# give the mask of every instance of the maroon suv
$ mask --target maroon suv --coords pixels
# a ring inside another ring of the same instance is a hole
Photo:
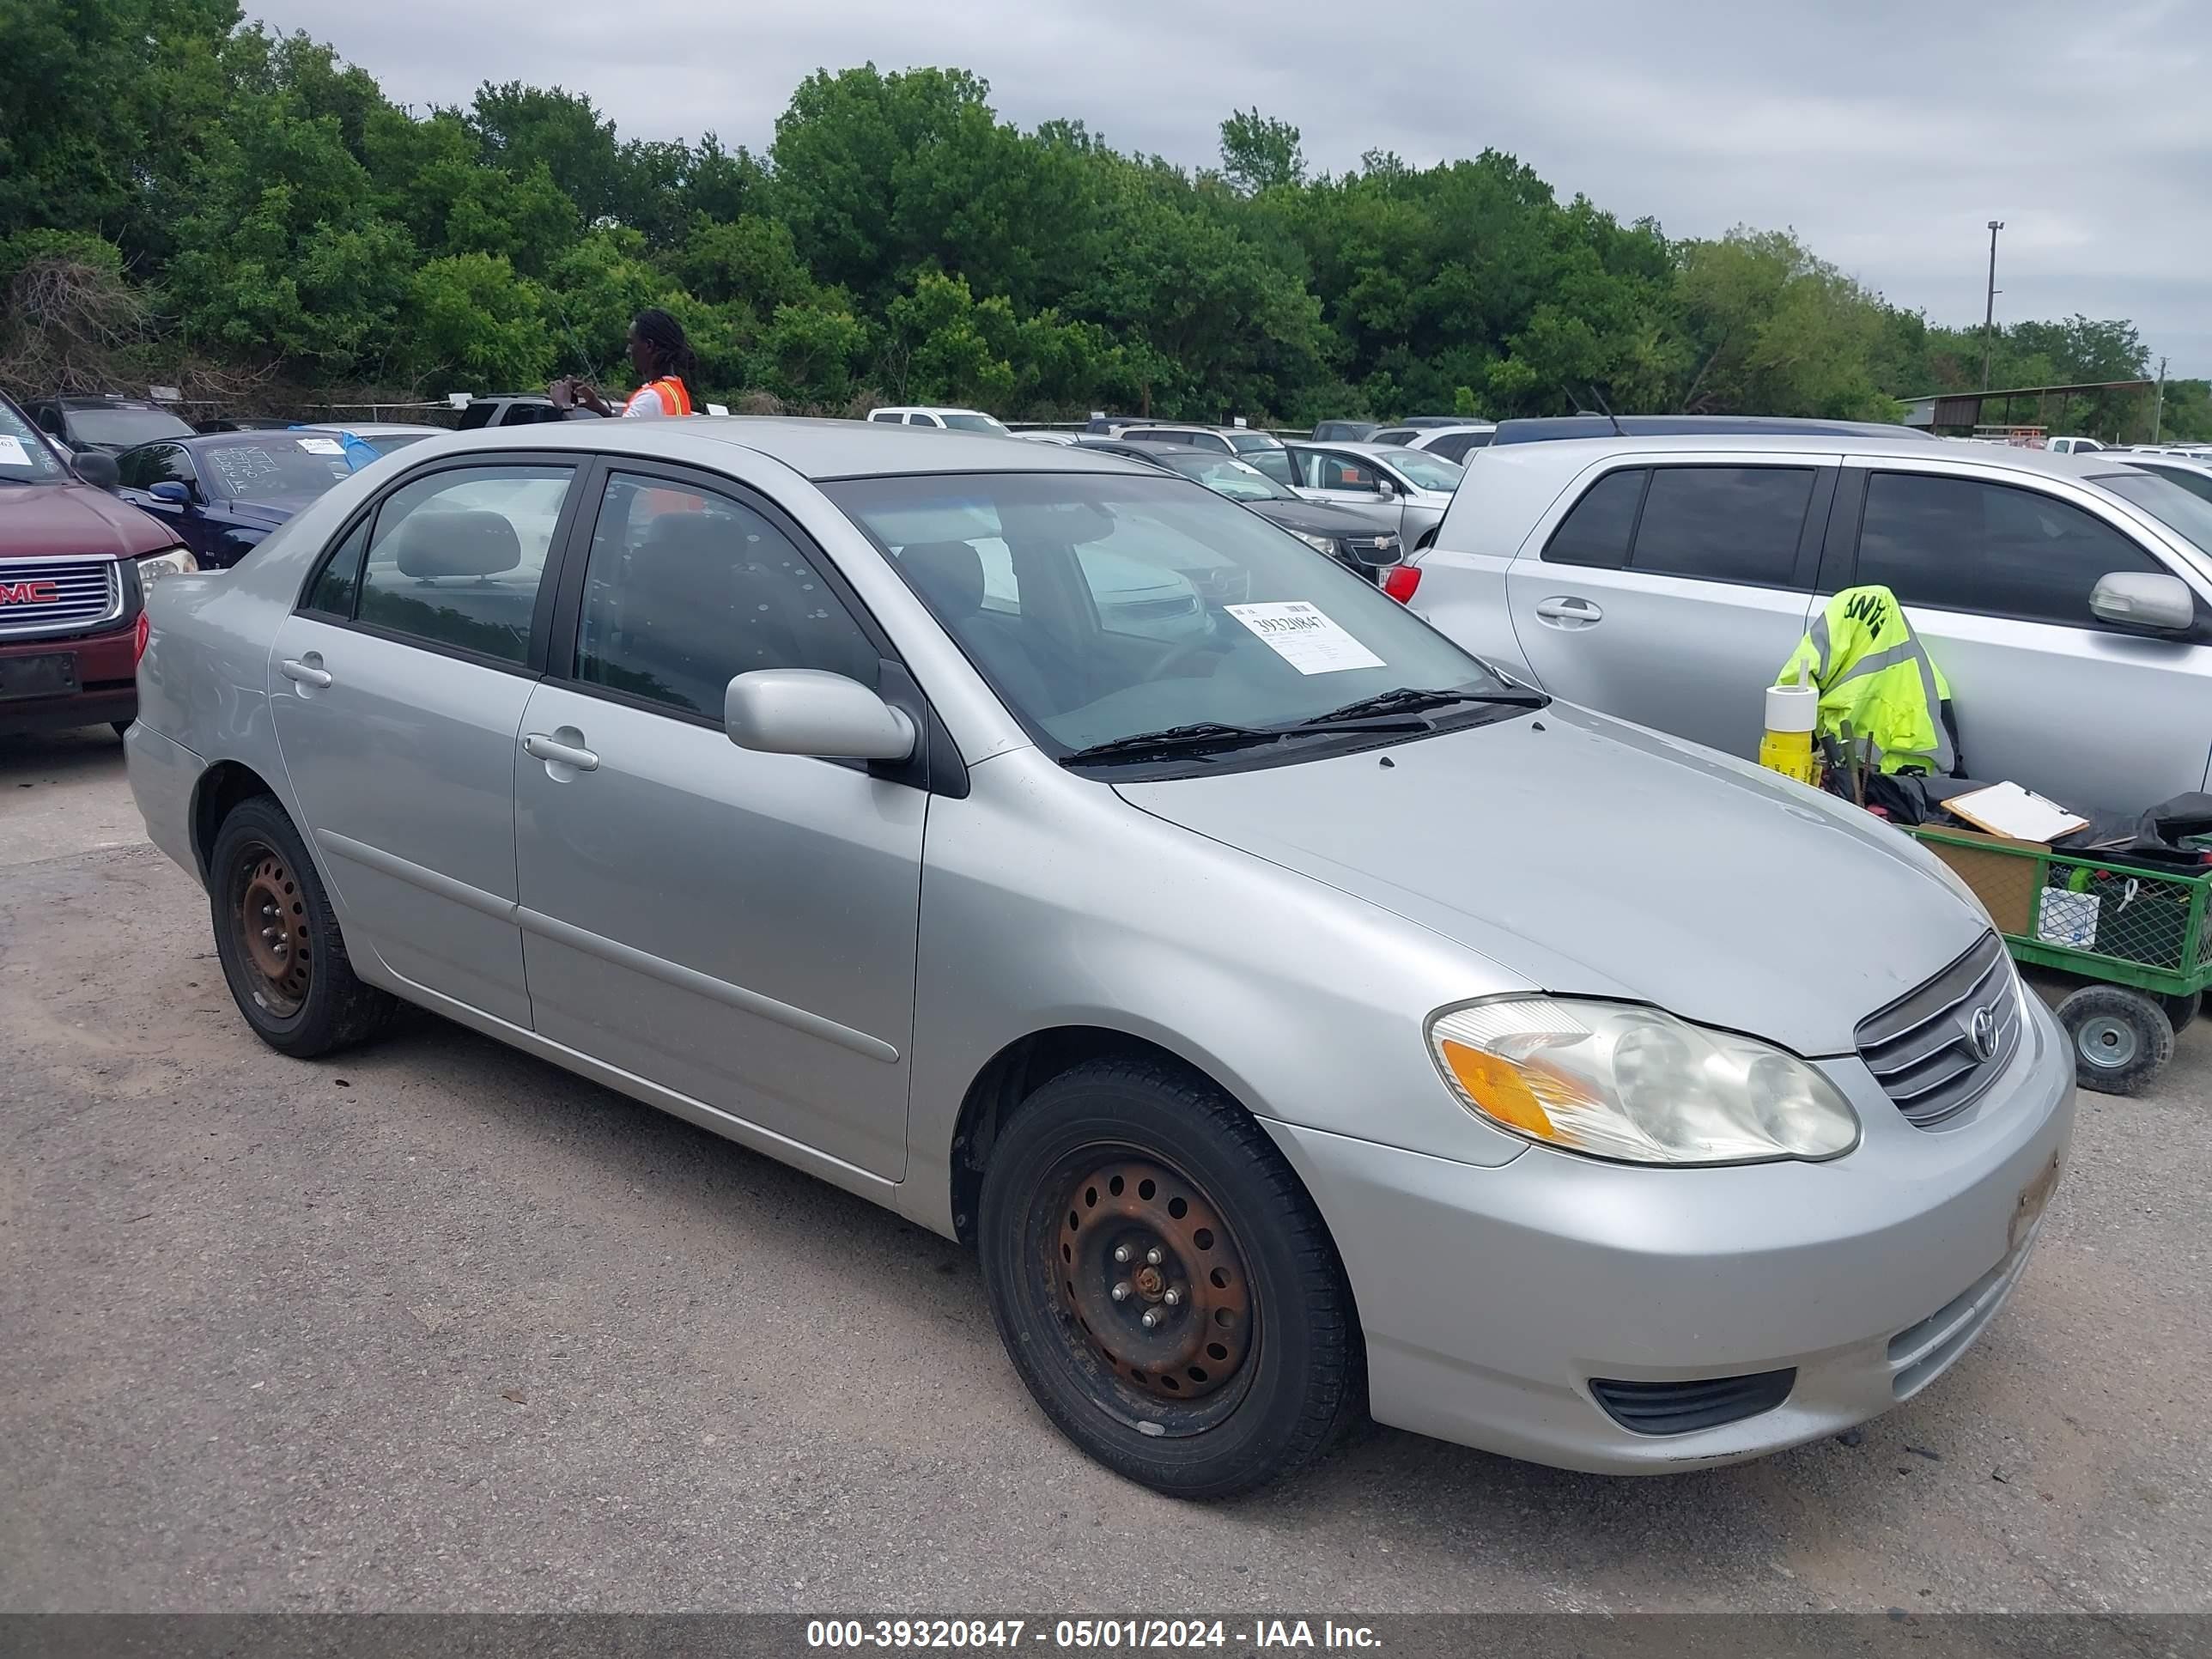
[[[167,574],[195,568],[191,556],[162,524],[95,486],[112,483],[115,462],[106,454],[79,457],[73,469],[14,403],[0,394],[0,736],[101,723],[125,726],[136,714],[136,665],[144,642],[143,598],[146,584]]]

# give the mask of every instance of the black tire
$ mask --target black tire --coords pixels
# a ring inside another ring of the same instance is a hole
[[[2073,1042],[2077,1081],[2083,1089],[2125,1097],[2139,1093],[2161,1072],[2171,1059],[2174,1043],[2174,1028],[2158,1000],[2140,992],[2118,986],[2094,984],[2075,990],[2060,1003],[2056,1013]]]
[[[1190,1073],[1144,1060],[1086,1062],[1048,1081],[1017,1112],[990,1155],[978,1206],[981,1264],[994,1321],[1017,1369],[1047,1416],[1083,1451],[1116,1473],[1172,1497],[1216,1500],[1247,1492],[1296,1471],[1327,1450],[1364,1411],[1364,1356],[1343,1266],[1313,1201],[1272,1143],[1238,1105]],[[1112,1253],[1124,1239],[1164,1250],[1156,1270],[1146,1253],[1119,1267]],[[1157,1334],[1139,1324],[1146,1311],[1163,1320]],[[1092,1180],[1085,1170],[1133,1171]]]
[[[2177,1036],[2196,1018],[2200,1012],[2203,994],[2200,991],[2180,996],[2162,996],[2156,1000],[2166,1012],[2172,1028]]]
[[[227,817],[216,835],[209,863],[209,893],[217,955],[237,1006],[256,1034],[277,1051],[301,1059],[323,1055],[376,1035],[388,1025],[399,1006],[395,997],[361,981],[352,969],[327,894],[301,836],[275,798],[261,794],[241,802]]]

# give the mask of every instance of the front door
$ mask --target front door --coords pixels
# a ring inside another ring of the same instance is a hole
[[[416,475],[392,490],[351,528],[311,586],[305,604],[282,625],[269,665],[269,695],[283,759],[319,863],[348,911],[349,935],[409,981],[521,1027],[530,1021],[515,906],[514,749],[551,610],[546,573],[576,468],[535,463],[455,465]]]
[[[1402,507],[1395,493],[1383,494],[1383,476],[1370,459],[1352,452],[1308,448],[1299,453],[1299,469],[1304,480],[1297,492],[1305,498],[1345,507],[1395,533],[1401,529]]]
[[[2166,573],[2166,565],[2112,521],[2042,490],[1959,474],[1869,467],[1854,580],[1889,586],[1950,686],[1966,772],[1976,779],[2013,781],[2078,806],[2134,811],[2203,786],[2212,741],[2212,630],[2202,626],[2182,638],[2134,635],[2099,622],[2088,607],[2096,582],[2108,573]]]
[[[1508,605],[1517,643],[1543,688],[1564,698],[1749,759],[1756,757],[1764,717],[1763,696],[1802,636],[1835,470],[1805,457],[1796,465],[1622,465],[1581,480],[1574,504],[1547,534],[1522,551],[1507,573]]]
[[[902,1176],[926,791],[855,765],[738,750],[722,730],[723,693],[734,674],[779,666],[829,670],[876,685],[884,649],[842,597],[823,559],[776,508],[725,483],[641,467],[611,472],[597,507],[571,643],[557,644],[551,675],[531,694],[516,748],[520,915],[532,1004],[539,1034],[750,1124],[888,1179]]]

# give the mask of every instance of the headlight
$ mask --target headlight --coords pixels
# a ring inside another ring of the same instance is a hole
[[[1293,531],[1290,533],[1315,550],[1330,557],[1336,557],[1339,552],[1338,544],[1334,538]]]
[[[1538,1143],[1605,1158],[1661,1164],[1713,1164],[1784,1158],[1822,1159],[1849,1152],[1858,1141],[1859,1121],[1841,1093],[1821,1074],[1795,1057],[1763,1042],[1691,1024],[1659,1011],[1632,1005],[1513,997],[1477,1004],[1433,1017],[1428,1035],[1433,1058],[1463,1104],[1501,1127]]]
[[[155,555],[140,557],[136,561],[143,592],[161,577],[173,574],[191,574],[199,568],[193,555],[185,548],[177,547]]]

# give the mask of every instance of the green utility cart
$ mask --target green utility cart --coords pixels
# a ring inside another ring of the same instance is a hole
[[[2161,1072],[2172,1056],[2175,1033],[2195,1018],[2212,975],[2212,939],[2206,928],[2208,892],[2212,892],[2212,865],[2195,875],[2129,861],[2124,855],[2082,855],[1948,827],[1925,825],[1907,830],[1962,878],[1986,907],[2015,960],[2086,981],[2060,1002],[2056,1012],[2074,1043],[2078,1082],[2083,1088],[2114,1094],[2138,1093]]]

